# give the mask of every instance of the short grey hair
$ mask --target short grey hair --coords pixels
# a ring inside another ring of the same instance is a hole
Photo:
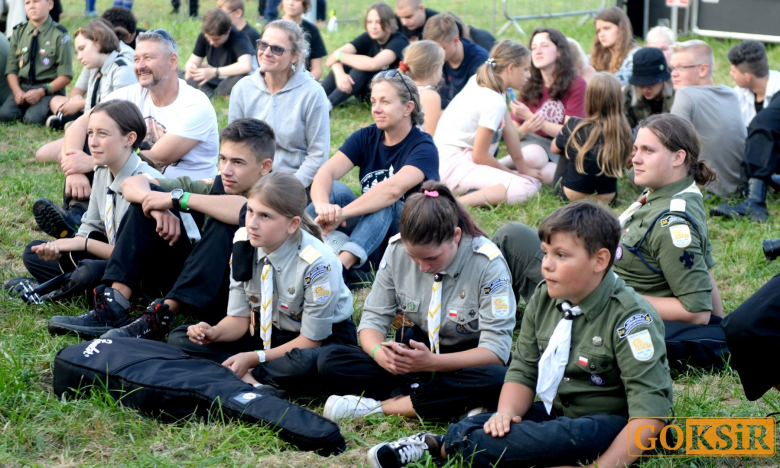
[[[158,43],[167,54],[173,54],[178,56],[178,51],[176,41],[169,35],[167,37],[156,30],[151,30],[138,34],[137,38],[137,42],[150,41]]]
[[[704,41],[695,39],[682,42],[678,42],[673,45],[672,50],[674,53],[683,52],[688,52],[696,56],[696,60],[704,64],[708,65],[708,75],[711,79],[713,73],[715,61],[714,60],[714,54],[710,45]]]
[[[663,38],[668,42],[670,46],[677,42],[677,38],[675,33],[670,28],[663,26],[657,26],[650,29],[647,33],[645,37],[645,42],[649,41],[651,37],[655,36],[659,36]]]

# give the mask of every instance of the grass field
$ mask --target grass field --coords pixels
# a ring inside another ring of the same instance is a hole
[[[0,293],[0,466],[365,466],[365,452],[370,445],[426,429],[442,432],[447,427],[392,417],[350,421],[341,426],[349,451],[337,457],[323,458],[296,450],[275,437],[271,431],[250,425],[189,421],[174,425],[162,425],[118,406],[100,393],[86,400],[60,401],[52,393],[52,362],[57,350],[77,342],[74,338],[49,336],[45,323],[51,315],[80,313],[89,307],[83,299],[70,304],[27,307]],[[42,128],[0,124],[0,282],[25,273],[20,254],[29,241],[46,237],[37,228],[31,213],[32,202],[39,197],[60,198],[63,179],[57,165],[38,165],[33,158],[36,148],[60,135]],[[780,263],[768,263],[763,257],[760,244],[764,239],[780,237],[780,220],[777,195],[770,196],[771,222],[764,224],[718,219],[708,220],[717,262],[714,272],[727,311],[731,311],[780,270]],[[719,374],[688,373],[675,379],[675,412],[677,416],[762,416],[780,409],[779,393],[773,392],[753,404],[745,400],[737,374],[729,369]],[[190,55],[200,23],[169,15],[170,7],[165,0],[137,0],[134,8],[141,28],[166,28],[179,43],[181,66]],[[541,195],[520,206],[471,211],[489,235],[506,222],[518,221],[534,226],[562,203],[546,188]],[[488,0],[432,0],[425,5],[440,11],[453,11],[477,27],[491,29],[493,4]],[[349,105],[332,111],[332,154],[351,132],[372,122],[366,105]],[[777,466],[780,460],[726,458],[644,459],[642,467]],[[333,50],[362,32],[362,19],[370,0],[350,0],[350,16],[361,22],[342,25],[337,33],[323,33],[328,49]],[[542,24],[561,29],[588,49],[593,35],[592,21],[578,26],[578,17],[544,21],[527,21],[522,24],[527,32]],[[716,53],[715,83],[733,85],[728,74],[727,51],[734,41],[709,40]],[[63,24],[72,32],[87,21],[79,17],[85,5],[78,0],[64,0]],[[621,181],[619,214],[638,192]],[[228,100],[222,97],[214,102],[221,128],[227,124]],[[780,69],[780,49],[769,47],[770,68]],[[256,23],[257,2],[249,2],[247,18]],[[776,372],[775,356],[755,356]],[[527,42],[513,27],[502,37]],[[320,412],[322,400],[300,402]],[[343,15],[343,3],[331,0],[329,7]],[[112,5],[108,0],[98,0],[98,12]],[[537,0],[554,6],[568,3],[561,0]],[[467,466],[462,460],[453,460],[449,466]],[[213,5],[201,2],[201,15]],[[715,197],[706,200],[708,207],[720,201]],[[503,24],[498,3],[497,27]]]

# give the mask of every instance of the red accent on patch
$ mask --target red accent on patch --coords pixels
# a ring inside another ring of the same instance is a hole
[[[280,307],[285,310],[288,310],[289,309],[288,305],[287,305],[283,303],[279,305],[281,306]]]
[[[448,315],[451,317],[457,317],[458,314],[457,311],[449,311]]]
[[[578,364],[583,365],[587,365],[588,363],[588,359],[584,357],[580,356],[578,360]]]

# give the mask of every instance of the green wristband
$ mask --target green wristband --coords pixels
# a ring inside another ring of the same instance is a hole
[[[376,350],[381,347],[381,344],[378,344],[373,348],[371,353],[372,359],[376,360],[375,355]]]
[[[341,62],[342,56],[342,52],[340,51],[337,56],[337,62]]]
[[[191,194],[190,192],[185,192],[182,196],[179,203],[180,207],[180,209],[186,212],[190,211],[187,205],[188,200]]]

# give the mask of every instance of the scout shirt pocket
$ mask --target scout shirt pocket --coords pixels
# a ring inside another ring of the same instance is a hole
[[[566,374],[572,378],[582,382],[587,386],[603,388],[607,387],[614,388],[621,386],[622,382],[620,377],[620,373],[613,355],[602,354],[595,352],[589,347],[580,347],[572,350],[567,368]]]
[[[479,331],[479,305],[475,303],[473,304],[447,305],[445,312],[446,319],[442,332],[442,336],[454,336],[473,335],[473,338],[477,338]]]
[[[405,314],[407,319],[412,321],[415,325],[422,326],[423,322],[427,324],[426,318],[421,314],[421,300],[403,291],[397,291],[396,296],[399,311],[397,313]],[[427,313],[427,310],[422,312]]]
[[[278,301],[276,308],[278,315],[278,327],[283,330],[290,331],[300,331],[304,306],[303,287],[297,288],[293,286],[285,287],[279,284]]]

